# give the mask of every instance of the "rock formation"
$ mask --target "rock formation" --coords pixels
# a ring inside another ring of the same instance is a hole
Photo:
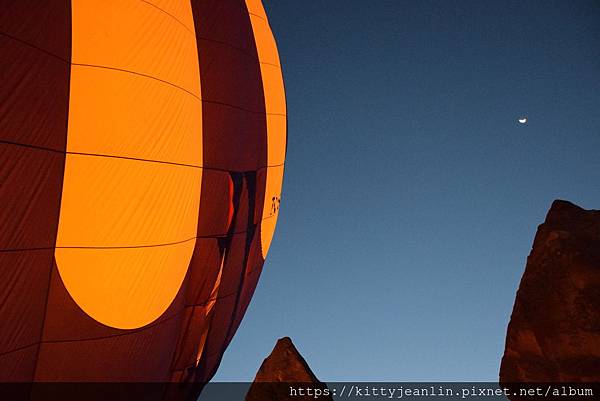
[[[585,210],[569,202],[557,200],[553,203],[544,223],[539,226],[517,294],[507,333],[505,350],[500,369],[500,379],[501,383],[520,382],[600,382],[600,211]]]
[[[320,392],[319,400],[332,401],[332,396],[326,396],[327,388],[313,373],[305,360],[297,350],[289,337],[285,337],[278,340],[272,352],[263,362],[256,375],[255,379],[248,392],[245,401],[302,401],[315,399],[314,391]],[[294,395],[292,389],[297,390]],[[314,394],[309,396],[308,392]],[[302,394],[299,392],[302,387]]]

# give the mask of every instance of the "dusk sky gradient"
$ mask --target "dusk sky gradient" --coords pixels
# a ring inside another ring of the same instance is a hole
[[[554,198],[567,199],[585,208],[600,209],[600,2],[588,1],[530,1],[268,0],[264,2],[278,43],[286,84],[289,121],[289,140],[280,215],[275,237],[251,305],[213,381],[250,381],[279,337],[290,336],[317,376],[323,381],[497,381],[508,321],[516,292],[535,234]],[[530,120],[523,126],[516,121],[524,114]]]

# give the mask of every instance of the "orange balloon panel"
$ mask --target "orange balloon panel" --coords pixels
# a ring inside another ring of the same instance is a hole
[[[72,57],[66,159],[57,238],[56,262],[65,286],[77,304],[91,317],[108,326],[125,329],[139,328],[157,319],[173,301],[185,276],[194,246],[198,220],[202,169],[200,78],[195,38],[185,26],[172,23],[174,18],[136,1],[72,0]],[[192,17],[191,4],[179,13]],[[177,165],[168,163],[185,163],[190,165]]]
[[[286,109],[283,79],[276,44],[260,1],[217,0],[24,0],[7,4],[0,15],[0,54],[11,63],[0,63],[2,77],[0,116],[0,222],[0,322],[0,381],[152,381],[205,382],[212,377],[248,306],[271,244],[280,205],[286,146]]]
[[[267,118],[268,144],[268,163],[265,202],[263,208],[263,217],[269,217],[262,225],[261,236],[263,255],[266,256],[274,233],[280,199],[286,143],[286,130],[287,126],[286,107],[282,73],[277,48],[263,8],[261,2],[256,0],[246,0],[250,14],[250,18],[257,46],[257,51],[261,70],[265,99],[265,107]]]

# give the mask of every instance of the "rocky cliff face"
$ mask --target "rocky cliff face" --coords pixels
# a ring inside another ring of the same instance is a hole
[[[271,354],[264,360],[246,396],[246,401],[283,401],[292,400],[296,401],[315,400],[315,391],[320,391],[322,395],[318,397],[319,400],[332,401],[332,397],[325,395],[326,386],[318,380],[304,359],[297,350],[289,337],[285,337],[278,340]],[[311,389],[312,396],[308,394],[307,389]],[[299,389],[303,388],[302,395]]]
[[[504,383],[513,382],[563,382],[600,381],[600,211],[588,211],[566,201],[554,201],[545,221],[539,228],[517,294],[507,334],[506,345],[500,371],[500,381]]]

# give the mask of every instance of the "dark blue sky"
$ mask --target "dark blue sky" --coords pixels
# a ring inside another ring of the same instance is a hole
[[[514,296],[536,231],[553,199],[564,198],[589,209],[600,207],[600,4],[592,1],[522,1],[276,0],[264,1],[277,39],[286,80],[289,118],[289,140],[282,206],[276,235],[252,304],[214,379],[218,381],[251,380],[278,337],[290,336],[321,380],[470,381],[496,380]],[[529,124],[519,125],[516,119],[527,114]]]

